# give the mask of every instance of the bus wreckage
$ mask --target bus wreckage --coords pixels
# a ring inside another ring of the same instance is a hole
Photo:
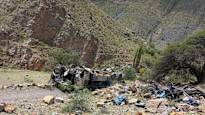
[[[105,71],[95,70],[93,70],[84,66],[76,66],[72,65],[68,67],[66,67],[61,65],[57,67],[53,70],[53,71],[51,75],[51,79],[48,81],[56,86],[57,86],[61,84],[69,83],[73,85],[77,85],[85,87],[91,90],[99,89],[101,88],[105,88],[109,86],[111,86],[113,78],[114,79],[118,80],[122,79],[123,75],[124,74],[118,73],[113,73]]]

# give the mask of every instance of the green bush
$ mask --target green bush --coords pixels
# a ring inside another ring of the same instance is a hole
[[[189,72],[190,71],[186,69],[183,69],[179,70],[173,70],[169,72],[165,78],[166,83],[167,82],[170,82],[174,84],[184,83],[188,83],[195,82],[196,81],[196,77]]]
[[[157,63],[158,59],[157,61],[158,57],[155,55],[156,56],[152,56],[150,55],[146,54],[142,56],[142,60],[141,63],[143,63],[146,67],[150,68],[155,67],[153,66]]]
[[[187,79],[187,77],[195,76],[195,77],[197,80],[196,84],[197,83],[201,83],[205,82],[205,30],[202,30],[187,38],[183,43],[179,44],[174,44],[167,47],[163,53],[162,57],[159,62],[155,66],[153,77],[154,79],[158,81],[164,79],[164,77],[168,77],[181,76],[181,77],[177,79]],[[169,74],[172,73],[174,74]]]
[[[89,112],[91,111],[90,106],[90,101],[91,103],[90,96],[91,98],[89,91],[85,90],[82,91],[78,92],[77,92],[72,95],[72,101],[68,103],[62,108],[62,112],[66,113],[68,112],[70,113],[78,111],[85,112]]]
[[[59,48],[54,48],[50,50],[48,54],[49,56],[49,63],[51,66],[51,67],[56,65],[60,63],[64,64],[62,65],[76,64],[76,65],[81,63],[80,57],[78,53],[74,52],[70,52],[63,50],[65,49]]]
[[[125,75],[125,79],[128,80],[136,80],[136,73],[135,75],[136,71],[135,69],[130,67],[131,68],[125,68],[123,72]]]

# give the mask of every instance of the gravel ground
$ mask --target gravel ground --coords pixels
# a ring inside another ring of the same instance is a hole
[[[62,97],[66,98],[66,94],[55,88],[49,89],[44,89],[36,87],[28,87],[30,88],[20,89],[9,89],[1,90],[0,93],[0,103],[2,102],[15,104],[17,108],[16,113],[30,113],[28,114],[34,113],[41,114],[41,113],[45,115],[55,112],[60,112],[61,107],[59,107],[63,104],[57,103],[52,105],[48,105],[42,102],[42,98],[45,96],[50,95],[52,95],[56,97]],[[4,115],[7,113],[0,113],[0,115]]]

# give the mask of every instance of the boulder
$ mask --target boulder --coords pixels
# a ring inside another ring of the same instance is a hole
[[[54,98],[55,100],[54,96],[50,95],[47,95],[49,96],[45,96],[43,99],[43,102],[47,104],[53,104],[54,102]]]
[[[5,112],[9,113],[13,113],[16,109],[15,105],[13,104],[5,104],[4,109]]]

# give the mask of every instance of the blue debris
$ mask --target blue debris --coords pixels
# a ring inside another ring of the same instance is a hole
[[[122,95],[120,95],[116,97],[114,101],[116,105],[121,105],[125,104],[126,100],[126,97]]]
[[[183,100],[184,102],[190,105],[197,106],[199,105],[199,101],[189,96],[190,97],[185,97]]]
[[[159,92],[161,93],[157,95],[157,98],[165,98],[166,96],[166,91],[161,91],[163,92]]]

